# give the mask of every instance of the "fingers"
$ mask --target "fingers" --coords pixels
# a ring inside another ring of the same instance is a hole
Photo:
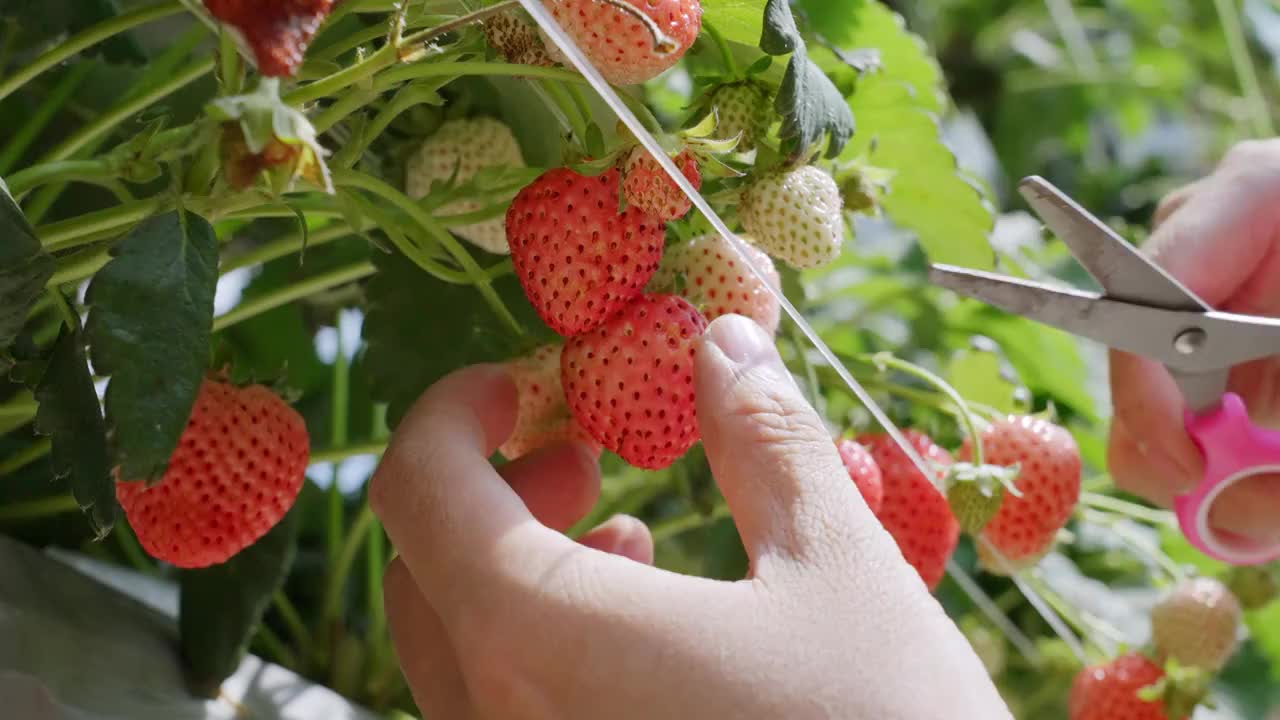
[[[1209,522],[1215,530],[1241,535],[1255,541],[1268,542],[1280,541],[1280,485],[1280,477],[1273,475],[1261,475],[1245,479],[1223,492],[1210,509]]]
[[[513,583],[528,587],[537,584],[537,577],[567,549],[575,547],[567,538],[539,524],[516,493],[490,465],[489,458],[514,426],[517,408],[514,384],[502,369],[491,366],[474,366],[453,373],[429,389],[402,419],[370,484],[370,502],[409,570],[439,613],[447,615],[455,608],[466,609],[476,596],[486,597]]]
[[[1172,378],[1157,362],[1113,350],[1110,354],[1110,379],[1112,391],[1113,417],[1109,447],[1109,465],[1114,482],[1118,487],[1166,507],[1171,505],[1174,497],[1193,488],[1204,473],[1203,457],[1185,430],[1183,397]]]
[[[427,717],[464,718],[469,716],[469,704],[466,686],[456,654],[441,619],[425,599],[402,560],[398,558],[389,565],[384,577],[384,604],[388,620],[390,634],[403,674],[418,707]]]
[[[594,451],[582,443],[562,443],[537,450],[501,467],[499,472],[537,520],[548,527],[562,532],[569,529],[586,515],[595,504],[599,496],[601,478],[597,457]]]
[[[697,348],[696,369],[697,417],[709,463],[728,503],[751,560],[753,575],[760,576],[766,569],[761,565],[772,558],[813,562],[839,554],[880,528],[848,477],[829,432],[802,395],[782,363],[771,338],[749,319],[729,314],[712,322]]]
[[[579,540],[580,544],[614,555],[624,557],[645,565],[652,565],[654,560],[654,542],[648,527],[638,519],[625,515],[618,515],[585,534]]]

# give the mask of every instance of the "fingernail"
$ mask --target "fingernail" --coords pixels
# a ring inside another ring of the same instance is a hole
[[[710,324],[706,332],[708,340],[718,347],[731,361],[740,366],[750,366],[770,362],[780,362],[775,345],[771,339],[755,321],[743,316],[730,314],[719,317]]]

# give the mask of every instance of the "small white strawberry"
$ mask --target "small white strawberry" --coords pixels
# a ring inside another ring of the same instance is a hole
[[[744,81],[724,85],[714,90],[709,100],[717,116],[716,137],[723,139],[740,138],[735,151],[747,153],[755,149],[758,141],[766,135],[774,117],[773,102],[767,88],[753,81]]]
[[[767,175],[746,188],[741,198],[740,213],[743,226],[759,247],[772,256],[800,269],[814,268],[834,261],[841,253],[844,236],[843,204],[838,186],[831,176],[815,166],[804,166],[796,169]]]
[[[567,403],[561,379],[561,362],[562,344],[543,345],[529,354],[508,361],[505,366],[516,386],[519,406],[516,424],[511,434],[498,449],[506,459],[513,460],[546,446],[565,441],[578,441],[598,449],[598,445],[572,415]]]
[[[414,198],[424,198],[431,190],[433,184],[453,180],[456,185],[468,182],[482,170],[493,167],[526,167],[518,142],[509,128],[499,121],[491,118],[471,118],[446,121],[407,161],[405,184],[407,194]],[[509,250],[506,238],[505,219],[501,213],[492,218],[464,226],[452,228],[453,232],[483,249],[498,254],[507,254]],[[442,216],[464,214],[481,210],[485,207],[479,200],[463,199],[448,204],[438,210]]]
[[[650,292],[678,292],[702,312],[709,322],[722,315],[737,314],[752,318],[770,334],[775,333],[780,322],[780,305],[756,275],[743,265],[738,255],[724,238],[717,233],[698,237],[668,247],[650,286]],[[754,265],[765,271],[770,286],[780,290],[780,278],[772,261],[766,254],[753,247],[745,247]],[[683,277],[683,287],[679,281]]]
[[[1222,668],[1234,653],[1237,646],[1239,626],[1242,618],[1242,611],[1238,601],[1228,588],[1215,578],[1198,577],[1183,581],[1153,608],[1151,615],[1152,642],[1160,656],[1174,659],[1181,665],[1214,672]]]

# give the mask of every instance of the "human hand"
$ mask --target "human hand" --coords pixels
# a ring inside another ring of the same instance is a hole
[[[1280,315],[1280,140],[1242,142],[1231,150],[1213,174],[1171,194],[1161,203],[1154,217],[1155,229],[1144,250],[1165,269],[1213,307],[1228,312],[1268,316]],[[1110,361],[1114,417],[1109,448],[1109,465],[1116,485],[1168,507],[1174,497],[1193,489],[1204,477],[1203,457],[1183,427],[1184,400],[1169,374],[1157,362],[1112,350]],[[1250,478],[1224,492],[1211,508],[1209,520],[1215,530],[1263,541],[1280,540],[1280,477],[1267,475]],[[1240,365],[1232,371],[1228,388],[1242,397],[1254,422],[1270,427],[1280,426],[1280,360],[1271,358]]]
[[[400,554],[385,574],[386,605],[394,642],[416,701],[428,719],[725,718],[877,718],[1010,718],[976,655],[866,506],[845,470],[829,434],[788,375],[770,339],[749,319],[729,315],[713,322],[698,347],[695,367],[698,419],[707,456],[749,553],[751,576],[735,583],[678,575],[652,567],[653,540],[642,522],[619,516],[574,542],[560,533],[586,514],[599,495],[599,468],[591,452],[572,444],[547,448],[495,470],[487,460],[512,430],[516,413],[515,386],[499,367],[481,366],[460,370],[429,389],[402,421],[372,482],[370,500]]]

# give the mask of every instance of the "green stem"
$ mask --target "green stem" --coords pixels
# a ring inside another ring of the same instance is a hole
[[[419,63],[400,66],[379,74],[374,83],[375,90],[383,91],[404,82],[430,77],[485,76],[507,76],[559,80],[572,83],[586,84],[585,79],[580,75],[564,69],[517,64],[475,61],[431,63]]]
[[[147,554],[140,544],[132,530],[127,523],[117,523],[114,533],[117,544],[131,566],[136,570],[149,575],[155,573],[155,565],[148,558]]]
[[[367,536],[375,521],[375,515],[367,502],[361,509],[346,535],[329,574],[323,601],[323,617],[327,624],[336,622],[340,615],[340,599],[342,590],[346,583],[357,552]]]
[[[309,657],[311,645],[309,632],[299,612],[286,595],[283,589],[279,589],[272,595],[273,605],[280,616],[293,640],[294,645],[297,649],[300,656],[304,658]]]
[[[0,82],[0,100],[10,95],[42,72],[63,62],[85,49],[116,35],[141,25],[185,11],[183,6],[176,0],[165,1],[112,17],[65,40],[35,59],[31,64],[12,73],[4,82]]]
[[[79,512],[80,508],[74,497],[69,494],[64,494],[27,501],[10,503],[0,507],[0,521],[34,520],[50,516],[75,512]]]
[[[8,183],[13,197],[18,198],[37,186],[56,182],[65,182],[82,181],[100,183],[106,180],[114,180],[117,173],[106,160],[64,160],[44,163],[30,166],[11,175]]]
[[[344,351],[340,318],[335,318],[335,334],[337,338],[337,350],[333,367],[330,440],[334,446],[342,447],[347,445],[349,401],[349,377],[347,357]],[[343,500],[338,481],[340,463],[333,463],[331,482],[328,492],[328,521],[326,525],[326,543],[328,566],[334,568],[339,556],[339,549],[344,531]]]
[[[304,245],[303,234],[299,232],[267,243],[242,254],[229,258],[221,263],[220,273],[224,274],[240,268],[256,266],[302,250]],[[310,232],[305,242],[307,249],[332,242],[367,229],[372,225],[365,220],[359,229],[354,229],[345,223],[339,223],[321,230]],[[287,212],[287,217],[293,217],[293,212]]]
[[[0,157],[0,175],[7,173],[22,157],[29,146],[53,118],[94,68],[94,64],[85,62],[71,67],[38,106],[30,118],[26,120],[9,141]],[[16,196],[19,191],[13,190],[11,182],[11,191]]]
[[[729,74],[736,78],[741,78],[740,71],[731,49],[723,35],[712,25],[704,20],[702,26],[704,30],[712,37],[720,53],[722,61]]]
[[[879,367],[891,368],[918,378],[933,386],[948,397],[959,410],[958,416],[970,440],[976,466],[986,464],[980,434],[974,420],[974,413],[967,402],[956,389],[939,376],[924,368],[887,353],[879,353],[865,360]]]
[[[359,262],[322,275],[316,276],[245,302],[213,321],[213,332],[219,332],[231,326],[296,300],[346,284],[373,274],[377,270],[371,262]]]
[[[374,644],[376,657],[381,655],[382,648],[385,644],[387,628],[382,588],[382,577],[386,566],[385,543],[382,526],[376,520],[368,526],[368,536],[366,540],[366,603],[369,614],[369,636]]]
[[[48,454],[51,448],[51,439],[43,438],[17,452],[0,462],[0,477],[13,473]]]
[[[38,404],[30,393],[24,392],[20,396],[0,405],[0,422],[12,419],[29,419],[34,416],[38,408]]]
[[[314,117],[313,125],[318,134],[326,132],[339,122],[379,97],[379,93],[372,90],[358,89],[346,94]]]
[[[79,130],[48,154],[41,162],[52,162],[69,158],[82,148],[105,135],[132,116],[207,74],[214,69],[214,61],[210,58],[202,58],[157,87],[133,99],[127,101]]]
[[[337,447],[316,451],[311,454],[310,464],[333,463],[338,463],[348,458],[363,455],[380,455],[386,450],[386,441],[380,441],[345,447]]]
[[[1250,53],[1243,29],[1238,8],[1235,0],[1215,0],[1215,6],[1228,47],[1233,67],[1250,109],[1254,133],[1259,137],[1269,137],[1275,135],[1275,129],[1267,100],[1261,88],[1256,69]]]
[[[260,624],[255,638],[265,652],[271,660],[282,666],[296,671],[300,669],[297,657],[267,625]]]
[[[1121,514],[1134,520],[1169,527],[1177,527],[1177,520],[1173,513],[1149,508],[1132,502],[1093,492],[1082,492],[1080,496],[1080,503],[1085,506],[1116,513]]]
[[[219,44],[218,53],[220,78],[222,83],[222,95],[227,96],[235,96],[241,92],[243,85],[242,63],[238,48],[229,31],[224,27],[219,30]]]
[[[157,195],[146,199],[82,215],[74,218],[45,225],[36,229],[46,251],[55,252],[78,246],[83,243],[78,242],[83,236],[110,229],[116,229],[135,224],[152,215],[163,210],[168,204],[168,200]]]
[[[1138,553],[1155,561],[1173,582],[1178,582],[1185,578],[1185,573],[1182,568],[1164,553],[1159,546],[1143,536],[1133,532],[1132,527],[1124,524],[1129,517],[1090,508],[1082,508],[1079,513],[1088,521],[1106,527],[1126,544]]]
[[[46,293],[51,299],[54,306],[57,310],[64,324],[72,331],[78,331],[80,327],[80,318],[69,305],[61,291],[55,288],[46,288]]]
[[[726,505],[717,505],[709,516],[698,513],[691,513],[655,524],[651,530],[651,534],[655,544],[669,540],[683,533],[703,527],[716,520],[732,516],[729,509]]]

